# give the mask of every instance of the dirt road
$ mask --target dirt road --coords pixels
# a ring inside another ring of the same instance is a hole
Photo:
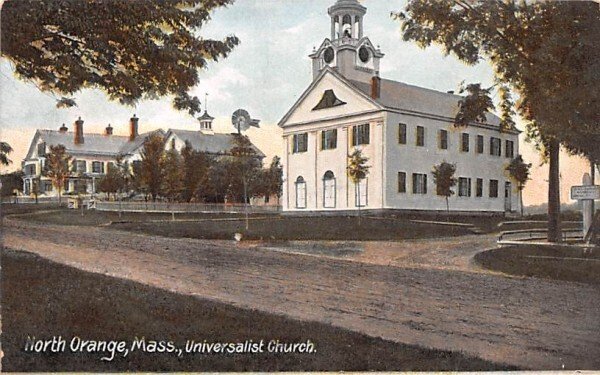
[[[458,350],[490,360],[535,369],[600,369],[600,290],[591,285],[535,279],[511,278],[482,271],[470,263],[469,258],[479,247],[491,243],[492,238],[473,236],[443,240],[401,242],[392,244],[366,243],[364,252],[346,259],[339,259],[285,253],[260,248],[260,244],[217,241],[160,238],[117,231],[106,228],[47,226],[5,219],[5,247],[30,251],[55,261],[90,271],[133,280],[178,292],[226,302],[234,305],[282,314],[298,319],[319,321],[400,342],[450,350]]]

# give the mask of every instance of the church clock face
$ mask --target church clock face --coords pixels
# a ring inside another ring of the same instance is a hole
[[[335,53],[332,47],[328,47],[324,52],[323,57],[325,63],[329,64],[333,62]]]
[[[367,63],[370,59],[371,58],[369,50],[365,47],[364,46],[359,49],[359,57],[360,59],[363,63]]]

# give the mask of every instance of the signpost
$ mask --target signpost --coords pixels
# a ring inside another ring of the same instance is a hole
[[[571,199],[582,201],[583,225],[583,238],[586,238],[592,225],[593,217],[593,201],[600,198],[600,186],[596,185],[592,185],[592,180],[590,174],[585,173],[582,180],[583,184],[582,186],[573,186],[571,189]]]

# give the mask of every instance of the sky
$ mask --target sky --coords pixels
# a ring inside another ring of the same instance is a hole
[[[231,7],[216,9],[210,22],[201,29],[201,36],[208,38],[222,38],[233,33],[242,40],[228,58],[209,65],[207,69],[200,72],[200,84],[191,91],[204,101],[204,94],[208,93],[208,111],[215,118],[215,132],[232,132],[231,115],[238,108],[247,109],[252,117],[261,120],[261,128],[248,130],[249,138],[270,158],[282,154],[283,143],[277,123],[298,98],[312,80],[311,62],[308,56],[330,33],[330,23],[327,9],[335,0],[237,0]],[[9,143],[15,151],[10,155],[13,164],[0,170],[4,172],[19,168],[36,128],[57,129],[64,123],[70,128],[79,115],[85,121],[84,132],[101,132],[110,122],[116,134],[126,135],[128,119],[135,113],[140,119],[140,132],[158,128],[199,129],[198,121],[186,113],[173,110],[170,98],[140,102],[134,107],[121,106],[116,102],[111,102],[103,92],[96,90],[84,90],[76,94],[77,107],[66,109],[56,109],[56,99],[50,94],[41,92],[32,84],[14,78],[10,64],[3,58],[0,62],[0,139]],[[412,43],[402,41],[399,22],[390,18],[390,12],[404,9],[406,0],[363,0],[362,4],[367,7],[364,28],[365,35],[386,54],[381,63],[381,77],[443,91],[458,90],[461,82],[491,85],[494,76],[490,65],[484,61],[474,66],[467,66],[451,56],[445,56],[439,47],[421,49]],[[541,166],[541,161],[532,145],[526,144],[523,135],[519,146],[525,160],[533,164],[532,177],[524,192],[524,205],[536,205],[547,201],[547,165]],[[568,203],[570,186],[580,184],[583,173],[589,171],[589,166],[583,159],[562,154],[561,163],[561,199]],[[523,124],[518,121],[518,127],[523,130]]]

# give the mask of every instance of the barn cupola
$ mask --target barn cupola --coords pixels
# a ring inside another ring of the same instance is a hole
[[[200,123],[200,131],[204,133],[213,133],[212,123],[214,119],[214,118],[208,114],[207,107],[208,94],[205,94],[205,110],[202,116],[198,118],[198,119]]]

